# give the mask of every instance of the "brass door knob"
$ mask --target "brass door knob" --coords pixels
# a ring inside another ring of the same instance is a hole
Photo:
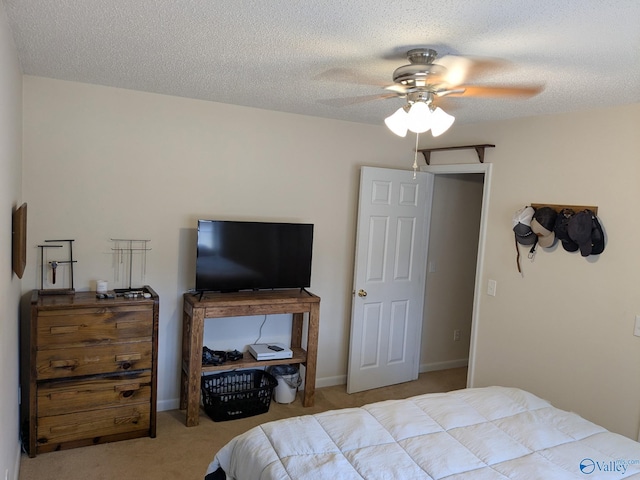
[[[358,292],[358,296],[361,297],[365,297],[367,296],[367,292],[365,290],[361,289]]]

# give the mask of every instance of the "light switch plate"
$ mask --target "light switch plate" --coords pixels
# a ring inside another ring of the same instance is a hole
[[[487,294],[491,296],[496,296],[497,284],[496,280],[490,279],[488,281]]]
[[[634,335],[640,337],[640,315],[636,315],[635,320],[635,322]]]

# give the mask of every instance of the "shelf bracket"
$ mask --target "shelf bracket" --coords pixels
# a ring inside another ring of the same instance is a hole
[[[426,149],[420,149],[417,151],[422,153],[425,159],[427,165],[430,165],[431,152],[440,151],[456,150],[467,149],[475,149],[480,163],[484,163],[485,148],[492,148],[496,146],[492,144],[479,144],[477,145],[457,146],[449,147],[445,147]]]

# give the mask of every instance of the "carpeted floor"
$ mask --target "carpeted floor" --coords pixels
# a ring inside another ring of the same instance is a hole
[[[22,454],[19,480],[61,480],[168,479],[202,479],[208,465],[217,451],[233,437],[259,424],[278,419],[341,408],[354,407],[387,399],[404,398],[418,394],[456,390],[466,386],[467,368],[459,368],[421,374],[417,381],[348,395],[344,385],[316,389],[314,407],[302,408],[299,392],[296,402],[286,405],[271,403],[269,412],[249,418],[223,422],[213,422],[201,410],[200,425],[188,428],[184,425],[185,413],[178,410],[158,412],[157,435],[156,439],[144,438],[42,454],[34,458]]]

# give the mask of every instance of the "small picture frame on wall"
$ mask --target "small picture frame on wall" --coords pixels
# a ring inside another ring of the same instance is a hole
[[[16,275],[21,279],[23,275],[26,265],[26,242],[27,220],[27,204],[25,202],[15,210],[12,216],[12,268]]]

